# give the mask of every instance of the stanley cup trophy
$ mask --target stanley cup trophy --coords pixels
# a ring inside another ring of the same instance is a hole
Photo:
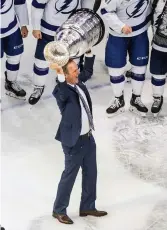
[[[89,9],[79,9],[72,14],[69,18],[56,32],[55,41],[49,43],[45,46],[44,53],[45,59],[49,62],[54,62],[61,66],[63,66],[68,62],[70,58],[74,58],[79,57],[91,48],[96,45],[100,43],[104,36],[105,31],[105,27],[103,22],[99,15]]]

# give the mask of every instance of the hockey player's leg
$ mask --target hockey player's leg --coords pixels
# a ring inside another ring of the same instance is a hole
[[[7,58],[6,63],[5,80],[5,84],[6,94],[9,96],[19,99],[25,100],[26,93],[20,86],[17,82],[17,78],[20,64],[21,55],[12,56],[6,55]]]
[[[146,68],[148,63],[149,51],[149,43],[147,34],[147,30],[145,32],[141,34],[131,38],[131,42],[128,48],[129,56],[131,65],[132,63],[131,75],[132,91],[132,95],[130,103],[131,104],[130,111],[142,115],[140,116],[144,116],[146,115],[148,111],[147,107],[143,104],[141,100],[141,96],[145,79]]]
[[[154,117],[157,117],[160,112],[162,108],[163,102],[163,97],[165,82],[166,80],[164,75],[152,75],[152,79],[151,81],[152,85],[153,97],[153,103],[151,107],[151,112],[153,113]]]
[[[153,103],[151,109],[152,114],[153,112],[154,117],[158,117],[157,116],[160,112],[162,108],[163,102],[163,95],[165,86],[167,71],[166,61],[167,59],[167,53],[158,51],[153,48],[151,53],[150,66],[150,71],[152,75],[151,84],[152,82],[153,99]]]
[[[47,44],[52,41],[54,41],[54,36],[52,36],[42,33],[42,39],[40,39],[37,41],[37,45],[35,55],[35,61],[33,71],[34,72],[33,77],[33,91],[28,100],[31,105],[35,105],[40,99],[44,91],[46,81],[49,71],[49,66],[48,62],[46,62],[44,55],[44,49]]]
[[[112,116],[116,115],[125,111],[124,107],[125,105],[123,92],[124,90],[125,77],[124,76],[124,68],[108,68],[109,74],[110,76],[110,80],[112,88],[114,95],[114,99],[113,101],[107,109],[106,112],[108,117],[112,117]]]
[[[47,62],[43,60],[35,59],[34,67],[33,72],[34,70],[33,81],[33,86],[34,88],[32,93],[29,98],[29,103],[32,105],[36,104],[38,102],[42,95],[43,94],[45,85],[49,70],[48,64]]]
[[[4,38],[4,51],[6,54],[7,59],[6,62],[5,80],[5,84],[6,94],[8,95],[16,98],[25,100],[26,93],[20,86],[17,81],[18,71],[19,71],[21,55],[23,52],[23,42],[20,30],[19,28],[17,31],[7,37]]]
[[[131,80],[132,86],[132,95],[130,103],[131,104],[130,109],[130,111],[141,115],[141,116],[145,116],[148,111],[147,107],[145,106],[141,100],[141,96],[144,84],[145,78],[146,66],[140,66],[142,67],[136,66],[132,66]]]
[[[84,67],[85,55],[82,55],[82,56],[74,58],[73,59],[78,66],[80,73],[82,71]],[[90,50],[90,52],[91,52],[91,51]]]
[[[83,70],[84,64],[84,55],[82,55],[79,59],[78,63],[77,63],[80,70],[81,72]]]
[[[117,37],[110,35],[109,34],[107,45],[106,44],[105,62],[108,68],[110,79],[111,84],[114,95],[114,100],[107,109],[106,112],[108,117],[110,117],[120,113],[120,112],[124,112],[124,104],[125,106],[123,91],[124,93],[124,89],[125,77],[124,75],[126,63],[127,49],[128,38]]]
[[[130,83],[131,81],[131,77],[132,73],[130,68],[129,70],[125,72],[125,79],[127,83]]]
[[[0,38],[0,43],[1,47],[0,54],[1,55],[0,58],[3,58],[4,54],[4,38]]]

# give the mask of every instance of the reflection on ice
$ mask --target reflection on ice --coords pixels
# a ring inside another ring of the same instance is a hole
[[[125,167],[140,178],[145,180],[167,188],[167,156],[166,152],[167,144],[167,118],[164,117],[155,119],[153,118],[147,118],[143,119],[143,118],[136,117],[131,120],[127,118],[116,123],[115,127],[113,127],[114,138],[114,142],[117,143],[117,147],[116,147],[118,159],[123,163]]]
[[[166,230],[167,224],[167,200],[162,200],[164,201],[159,202],[154,208],[151,213],[148,219],[146,227],[145,226],[144,230]]]

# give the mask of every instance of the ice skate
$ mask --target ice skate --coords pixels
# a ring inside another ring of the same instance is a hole
[[[40,99],[44,91],[44,86],[36,86],[35,84],[34,89],[34,90],[32,94],[30,95],[29,100],[29,104],[31,105],[35,105]]]
[[[141,96],[139,96],[132,94],[132,97],[130,103],[131,106],[130,106],[129,110],[132,112],[142,116],[143,117],[145,117],[148,111],[147,107],[143,104],[141,100]]]
[[[17,82],[18,81],[9,81],[7,78],[7,73],[5,70],[5,83],[6,95],[7,95],[14,98],[22,100],[26,100],[25,95],[26,97],[26,93],[20,86]]]
[[[106,111],[107,115],[108,118],[109,116],[109,118],[113,116],[117,115],[124,112],[125,110],[124,108],[125,104],[123,95],[119,97],[115,97],[115,98],[112,104],[108,107]]]
[[[163,100],[163,96],[159,97],[154,97],[154,101],[151,108],[151,112],[153,113],[154,117],[157,117],[161,110],[162,110]]]

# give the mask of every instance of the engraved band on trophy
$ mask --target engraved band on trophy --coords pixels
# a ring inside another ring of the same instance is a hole
[[[159,21],[158,27],[154,36],[153,41],[158,45],[165,46],[166,48],[167,44],[167,1],[166,1],[161,17]]]
[[[80,9],[72,13],[66,22],[64,22],[60,28],[56,32],[55,41],[49,43],[45,46],[44,53],[45,59],[50,62],[56,62],[58,65],[63,66],[67,63],[70,58],[79,57],[84,54],[87,50],[100,43],[104,36],[105,31],[105,27],[103,22],[99,15],[93,11],[89,9]]]

